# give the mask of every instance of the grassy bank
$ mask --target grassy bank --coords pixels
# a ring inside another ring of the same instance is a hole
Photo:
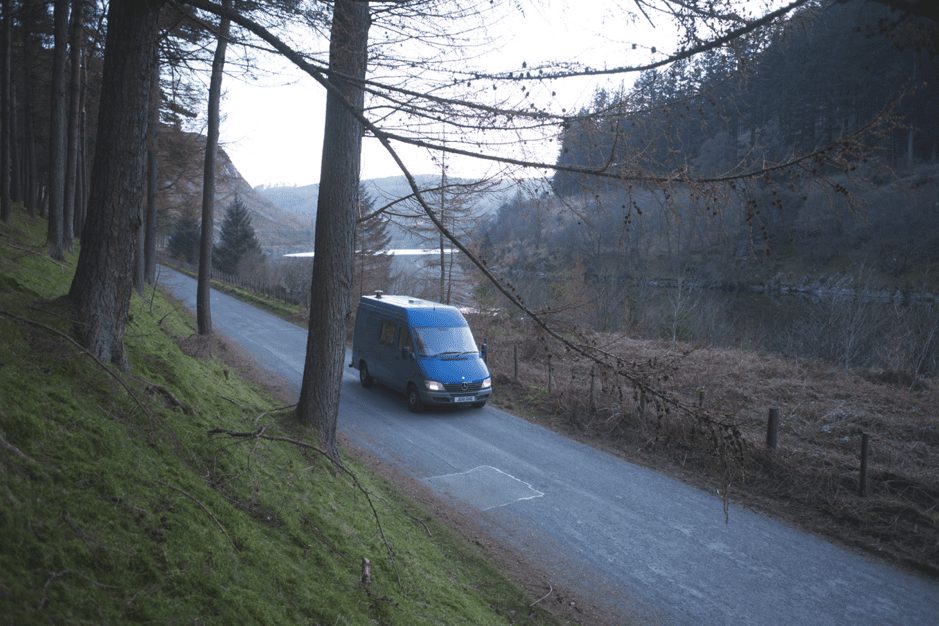
[[[0,225],[0,425],[0,614],[7,623],[109,623],[122,622],[386,624],[551,623],[553,619],[482,557],[480,553],[347,457],[347,464],[369,497],[313,450],[289,441],[312,444],[307,433],[263,391],[242,379],[238,372],[211,354],[220,349],[193,339],[193,322],[158,293],[134,299],[126,339],[131,369],[127,374],[101,366],[70,341],[69,307],[63,299],[74,271],[75,254],[65,263],[52,262],[44,253],[45,224],[16,212],[14,225]],[[238,439],[212,430],[263,434]],[[363,583],[363,558],[370,561],[370,577]]]

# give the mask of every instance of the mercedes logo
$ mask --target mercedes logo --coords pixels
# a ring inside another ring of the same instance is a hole
[[[468,388],[468,384],[465,382],[464,381],[461,385],[461,387],[462,391],[466,391]]]

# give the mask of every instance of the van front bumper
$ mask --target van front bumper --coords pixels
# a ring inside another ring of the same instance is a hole
[[[487,388],[474,391],[459,392],[439,391],[429,391],[425,390],[423,394],[423,400],[425,404],[444,405],[455,405],[455,406],[476,404],[486,402],[490,397],[492,392],[491,388]]]

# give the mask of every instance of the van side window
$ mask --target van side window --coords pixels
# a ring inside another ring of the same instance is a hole
[[[392,346],[394,345],[396,327],[392,322],[386,321],[381,321],[379,343],[383,345]]]
[[[410,333],[407,327],[403,327],[400,332],[398,346],[400,348],[406,348],[410,349],[411,345]]]

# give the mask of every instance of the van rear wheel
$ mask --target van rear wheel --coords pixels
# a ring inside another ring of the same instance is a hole
[[[413,383],[408,385],[407,390],[407,399],[408,407],[411,412],[418,413],[422,412],[423,408],[423,404],[416,386]]]
[[[366,388],[370,388],[375,380],[370,376],[366,363],[364,361],[360,361],[359,366],[359,377],[361,385]]]

